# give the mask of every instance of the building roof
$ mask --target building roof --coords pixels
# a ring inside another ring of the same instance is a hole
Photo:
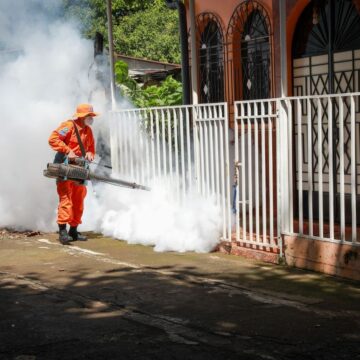
[[[158,61],[151,60],[147,59],[128,56],[120,54],[115,54],[115,60],[121,60],[127,63],[129,68],[129,76],[136,80],[136,81],[143,82],[150,80],[163,81],[168,75],[178,76],[181,71],[181,65]]]

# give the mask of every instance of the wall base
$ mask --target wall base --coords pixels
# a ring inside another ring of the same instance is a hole
[[[360,281],[360,247],[346,244],[340,244],[327,241],[323,241],[306,238],[299,236],[289,236],[285,235],[283,238],[285,259],[285,263],[289,266],[311,270],[331,275]],[[215,250],[223,253],[240,256],[251,259],[276,264],[282,262],[279,253],[269,248],[261,248],[233,241],[231,242],[221,242]]]
[[[285,253],[285,257],[287,265],[305,269],[313,270],[327,274],[356,280],[360,280],[360,247],[344,244],[340,244],[327,241],[322,241],[305,238],[298,236],[284,236]]]
[[[228,254],[242,256],[246,258],[262,261],[275,264],[279,264],[279,256],[278,252],[272,251],[269,247],[268,249],[264,248],[255,247],[247,244],[243,244],[236,242],[221,242],[218,247],[217,251]]]

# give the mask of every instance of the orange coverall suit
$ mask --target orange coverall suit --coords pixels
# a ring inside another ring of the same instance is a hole
[[[83,212],[83,207],[84,199],[87,193],[86,186],[74,182],[69,180],[57,180],[57,190],[59,197],[57,224],[68,224],[73,227],[80,225]],[[62,123],[56,130],[52,132],[49,138],[49,144],[53,150],[57,151],[59,155],[68,154],[72,150],[76,155],[80,157],[82,156],[80,147],[78,143],[73,121],[69,120]],[[95,144],[93,134],[91,128],[85,125],[82,129],[77,123],[77,127],[86,152],[90,152],[95,155]]]

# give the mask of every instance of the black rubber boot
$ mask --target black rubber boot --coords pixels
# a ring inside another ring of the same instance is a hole
[[[73,241],[73,238],[70,236],[69,235],[66,229],[66,224],[59,224],[59,240],[61,244],[66,245]]]
[[[77,227],[70,227],[69,234],[75,241],[87,241],[87,237],[84,235],[83,235],[77,231]]]

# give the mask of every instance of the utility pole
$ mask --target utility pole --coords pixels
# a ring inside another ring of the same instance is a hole
[[[113,36],[112,15],[112,5],[111,0],[107,0],[107,11],[108,33],[109,50],[110,66],[110,80],[111,94],[111,98],[112,110],[115,110],[116,106],[115,82],[114,61],[114,53]]]
[[[194,104],[198,104],[198,92],[197,65],[198,67],[197,60],[196,35],[196,30],[195,7],[195,0],[190,0],[189,2],[190,18],[190,27],[191,49],[191,69],[192,91],[192,103]]]
[[[277,187],[278,197],[277,201],[278,219],[277,218],[279,232],[278,237],[280,253],[280,257],[284,256],[283,240],[280,234],[284,231],[293,232],[293,210],[290,199],[293,193],[292,177],[291,152],[289,140],[291,125],[288,121],[289,117],[289,110],[286,99],[288,95],[287,68],[287,47],[286,8],[286,0],[279,0],[279,13],[280,17],[279,21],[280,43],[281,47],[280,52],[281,72],[281,95],[282,101],[277,102],[279,106],[278,121],[279,127],[276,129],[277,163],[282,165],[285,170],[280,173],[277,166]]]
[[[280,53],[281,59],[281,97],[286,97],[288,94],[287,71],[287,43],[286,34],[287,36],[286,29],[287,31],[286,24],[286,1],[280,0],[279,6],[280,18],[280,33],[281,55]]]

